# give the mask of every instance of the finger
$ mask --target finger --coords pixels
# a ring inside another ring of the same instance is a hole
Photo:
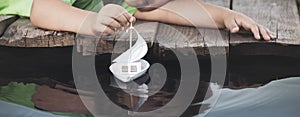
[[[102,34],[103,35],[114,34],[115,32],[116,31],[109,27],[106,27]]]
[[[38,99],[37,94],[33,94],[31,97],[31,101],[34,102],[38,100],[39,98]]]
[[[77,93],[77,90],[73,88],[68,87],[61,85],[57,84],[55,87],[57,89],[63,90],[75,93]]]
[[[36,94],[38,93],[34,94],[33,93],[31,101],[33,102],[40,101],[43,99],[40,95],[41,94]]]
[[[225,22],[226,29],[227,28],[232,32],[230,33],[235,33],[239,31],[239,27],[235,20],[234,19],[230,19],[226,21]]]
[[[44,89],[48,87],[49,86],[41,85],[43,86],[39,85],[36,85],[35,90],[38,92],[43,92]]]
[[[35,106],[35,107],[40,108],[41,108],[41,107],[44,103],[45,102],[38,100],[37,100],[33,101],[33,102]]]
[[[242,19],[237,19],[236,21],[238,25],[243,27],[245,30],[249,31],[252,29],[250,28],[256,25],[254,24],[251,25],[249,22],[251,21],[241,20]]]
[[[232,34],[233,33],[237,33],[239,31],[239,27],[235,27],[231,29]]]
[[[51,108],[49,108],[49,105],[51,105],[51,103],[49,103],[46,101],[36,101],[34,102],[35,108],[36,108],[40,110],[46,110],[44,111],[48,110],[46,111],[51,111]],[[47,109],[47,107],[48,107],[48,108]]]
[[[130,23],[134,23],[136,20],[136,18],[127,12],[123,14]]]
[[[258,27],[255,25],[256,26],[252,26],[251,29],[250,29],[253,34],[255,38],[255,39],[259,40],[261,38],[260,35]]]
[[[124,12],[121,17],[123,22],[124,22],[125,25],[123,26],[129,26],[130,23],[134,23],[136,20],[136,18],[127,12]]]
[[[266,29],[268,34],[271,38],[271,39],[275,39],[276,37],[274,33],[275,32],[273,32],[268,29]]]
[[[110,34],[116,33],[115,32],[115,31],[109,27],[105,25],[99,24],[101,25],[97,25],[96,27],[93,27],[95,28],[91,31],[95,34],[93,35],[100,36]]]
[[[136,18],[132,16],[130,19],[131,24],[132,23],[135,23],[136,22]]]
[[[259,26],[259,30],[261,35],[263,36],[264,40],[269,41],[271,38],[267,32],[265,27],[261,26]]]
[[[102,23],[102,24],[110,27],[114,29],[116,28],[117,29],[121,30],[122,28],[122,26],[119,22],[112,18],[108,17],[103,19],[104,21]]]
[[[91,96],[95,96],[96,93],[94,92],[88,91],[77,89],[78,94],[82,95]]]
[[[102,32],[100,28],[103,28],[102,31],[103,29],[103,32],[105,27],[100,26],[103,25],[111,27],[113,29],[117,29],[121,30],[122,29],[122,25],[117,21],[115,19],[108,16],[101,16],[103,17],[98,17],[96,27],[101,27],[97,29],[99,30],[98,31]]]
[[[121,14],[114,19],[116,20],[123,26],[129,26],[129,19],[127,19],[127,17],[125,15]]]
[[[35,90],[39,92],[41,90],[41,86],[40,85],[36,85]]]

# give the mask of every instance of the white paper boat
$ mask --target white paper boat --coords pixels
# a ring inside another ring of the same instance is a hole
[[[135,44],[129,49],[112,61],[113,63],[109,68],[112,73],[113,73],[115,77],[124,82],[128,82],[133,80],[141,76],[146,73],[146,72],[150,66],[150,64],[146,61],[142,59],[147,53],[148,49],[146,42],[140,34],[133,28],[138,37],[138,38]]]

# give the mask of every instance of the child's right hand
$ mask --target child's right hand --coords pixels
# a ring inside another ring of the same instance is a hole
[[[134,23],[136,19],[132,15],[127,12],[127,10],[122,7],[118,5],[112,4],[108,4],[101,9],[97,15],[93,15],[89,18],[87,18],[88,22],[91,22],[87,28],[90,28],[89,33],[92,33],[92,35],[100,36],[103,35],[112,34],[116,32],[114,31],[120,30],[124,30],[130,23]]]

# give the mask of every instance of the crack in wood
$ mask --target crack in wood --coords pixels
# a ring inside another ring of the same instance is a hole
[[[230,0],[229,10],[230,8],[232,11],[233,7],[233,0]]]

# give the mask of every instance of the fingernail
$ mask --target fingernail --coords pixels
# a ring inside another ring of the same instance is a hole
[[[260,38],[261,40],[261,36],[260,35],[256,35],[255,38],[259,40]]]
[[[131,23],[127,23],[126,26],[129,26],[130,24]]]
[[[271,38],[275,38],[277,37],[273,34],[271,34]]]
[[[131,17],[129,21],[132,23],[134,21],[134,17]]]
[[[122,27],[121,30],[124,31],[125,29],[126,28]]]
[[[238,31],[239,31],[239,27],[234,27],[232,30],[233,34],[234,33]]]

